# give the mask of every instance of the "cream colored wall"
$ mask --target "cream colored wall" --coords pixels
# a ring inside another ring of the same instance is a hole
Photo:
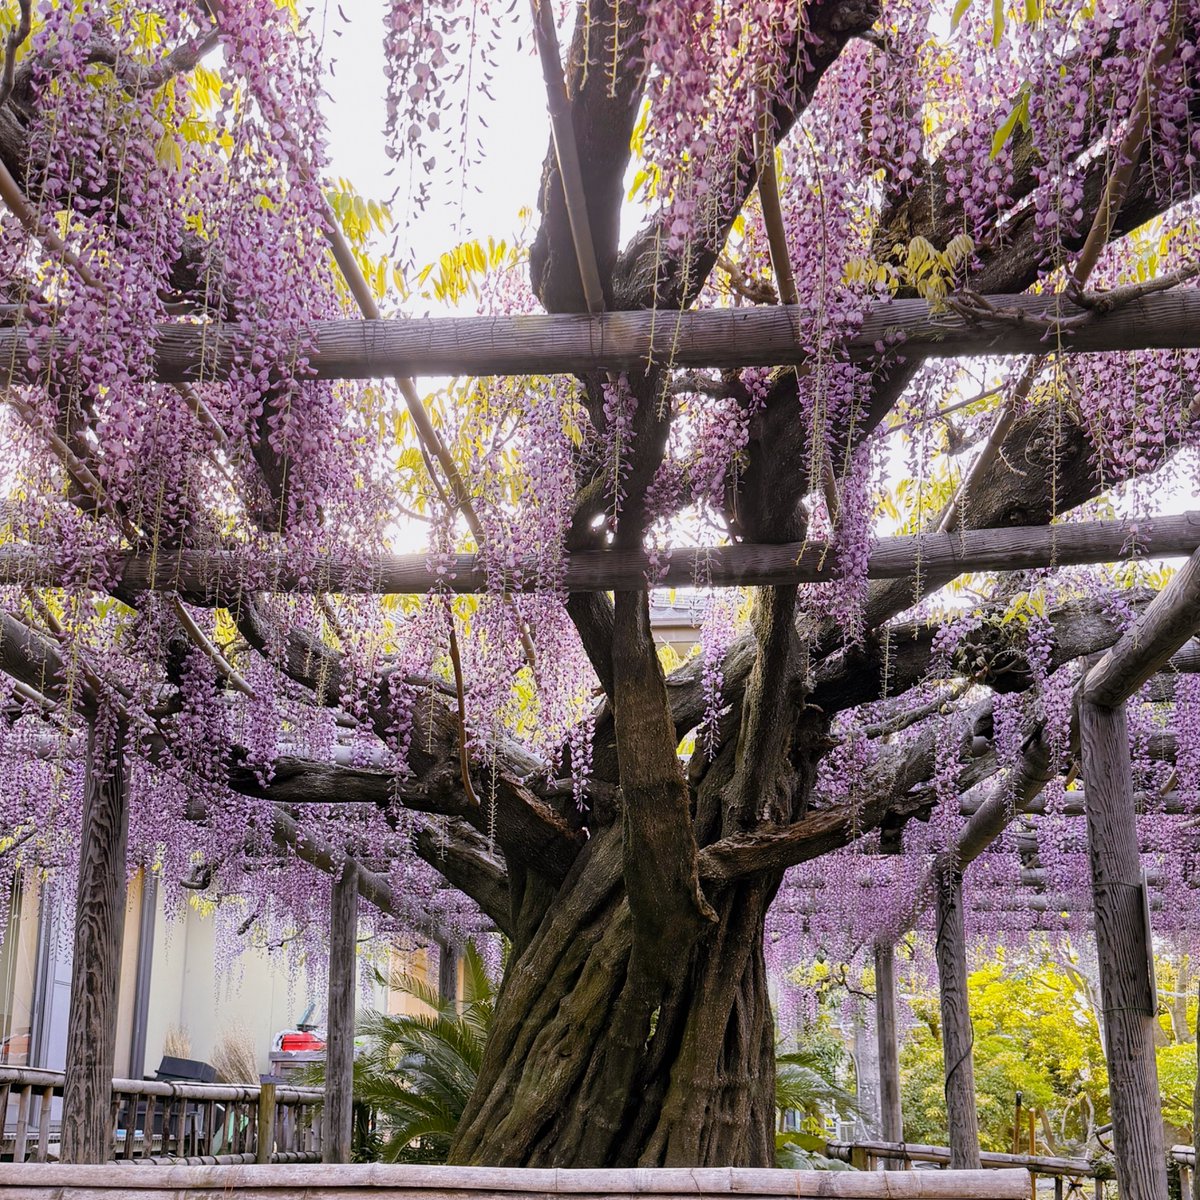
[[[146,1056],[142,1074],[152,1074],[160,1062],[168,1030],[180,1024],[189,923],[185,920],[169,920],[160,906],[155,919],[146,1034]]]
[[[12,914],[9,932],[8,953],[13,956],[9,963],[13,990],[10,1000],[11,1016],[8,1031],[0,1029],[0,1036],[15,1035],[9,1049],[13,1056],[9,1059],[10,1065],[25,1065],[27,1061],[29,1034],[32,1022],[32,1009],[36,964],[39,899],[39,888],[32,880],[22,888],[17,912]]]
[[[132,1045],[132,1027],[136,988],[136,976],[143,880],[140,870],[128,884],[123,930],[118,1001],[118,1019],[114,1062],[117,1076],[123,1075],[129,1063]]]
[[[311,997],[303,971],[293,976],[280,958],[252,948],[239,955],[228,974],[218,979],[215,946],[216,921],[189,907],[184,917],[168,925],[161,912],[157,918],[147,1031],[146,1073],[154,1072],[162,1055],[166,1031],[174,1025],[188,1031],[192,1058],[210,1062],[222,1036],[233,1029],[246,1033],[252,1043],[260,1073],[269,1069],[268,1054],[278,1031],[293,1027],[312,999],[314,1003],[313,1022],[323,1022],[326,1003],[325,983],[319,980]],[[382,1006],[382,994],[366,1002]]]
[[[390,958],[390,978],[408,974],[422,981],[436,992],[439,984],[437,952],[422,948],[414,950],[393,949]],[[386,1011],[393,1015],[429,1015],[433,1010],[402,990],[389,988],[386,997]],[[460,1000],[463,995],[465,983],[465,964],[460,954],[456,960],[455,994]]]
[[[304,978],[293,980],[282,960],[252,949],[238,956],[228,976],[216,978],[215,922],[192,910],[188,918],[190,924],[187,961],[185,965],[181,1022],[191,1035],[193,1056],[211,1062],[219,1040],[230,1032],[250,1037],[260,1072],[268,1071],[268,1054],[277,1031],[293,1026],[310,1002]],[[324,1014],[324,997],[316,996],[316,1014]]]
[[[421,948],[416,950],[392,950],[390,966],[390,978],[409,974],[437,990],[437,971],[428,950]],[[433,1011],[403,990],[388,989],[386,1011],[392,1015],[427,1015]]]
[[[311,999],[315,1002],[313,1022],[323,1022],[326,1000],[324,980],[318,981],[311,998],[303,972],[294,977],[280,959],[253,948],[240,955],[226,977],[218,979],[215,946],[215,920],[192,907],[168,919],[160,905],[154,924],[144,1064],[130,1064],[143,879],[139,875],[130,882],[123,937],[115,1062],[117,1075],[152,1075],[160,1063],[169,1030],[185,1029],[190,1041],[190,1057],[210,1062],[223,1034],[240,1029],[251,1039],[260,1073],[269,1070],[268,1055],[277,1032],[294,1026]],[[23,890],[15,923],[14,1025],[27,1029],[36,963],[39,898],[36,885]],[[374,984],[366,1000],[358,991],[360,1006],[386,1007],[388,996]],[[418,970],[425,972],[425,954],[421,951]]]

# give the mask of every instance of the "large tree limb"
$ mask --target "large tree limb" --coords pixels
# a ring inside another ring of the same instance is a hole
[[[862,804],[846,804],[810,813],[800,821],[782,828],[771,827],[762,831],[725,838],[704,848],[699,854],[699,873],[704,884],[722,886],[753,874],[781,872],[789,867],[841,848],[880,825],[885,819],[913,815],[927,807],[927,801],[910,796],[896,796],[877,790]]]
[[[613,650],[615,733],[623,800],[624,872],[636,937],[650,956],[676,951],[716,917],[700,891],[697,875],[697,850],[688,790],[675,749],[676,741],[661,670],[650,633],[647,594],[621,591],[616,594]]]
[[[588,247],[601,291],[601,308],[611,303],[611,276],[617,257],[620,216],[633,127],[638,114],[645,77],[641,34],[644,20],[642,7],[611,0],[579,4],[564,82],[560,63],[556,78],[546,75],[554,125],[553,143],[545,161],[539,202],[542,218],[529,258],[534,291],[549,312],[580,312],[594,307],[581,284],[581,266],[571,207],[585,201],[583,214],[575,212],[575,225],[581,215],[586,219]],[[560,147],[565,147],[578,168],[579,180],[568,204],[560,169]],[[538,4],[538,19],[552,23],[552,10],[542,2]],[[539,32],[539,50],[546,38]]]
[[[452,885],[473,899],[502,932],[512,938],[513,932],[510,894],[506,871],[489,847],[485,839],[462,821],[451,819],[441,831],[428,826],[417,833],[414,843],[417,853]]]
[[[732,177],[718,183],[712,190],[707,210],[696,224],[681,255],[669,255],[663,251],[670,214],[655,217],[636,234],[623,251],[615,267],[612,292],[616,308],[686,308],[694,301],[727,241],[730,229],[757,183],[758,167],[751,138],[746,144],[731,151]],[[777,88],[769,116],[776,142],[782,141],[811,101],[821,80],[851,39],[869,33],[879,14],[878,0],[845,0],[805,7],[802,33],[789,50],[784,85]]]
[[[1090,704],[1111,708],[1119,706],[1154,674],[1192,637],[1200,623],[1200,551],[1197,551],[1173,577],[1138,620],[1088,673],[1084,685],[1084,697]]]

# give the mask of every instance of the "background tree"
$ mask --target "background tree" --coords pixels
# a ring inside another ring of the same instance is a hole
[[[986,1150],[1012,1150],[1015,1095],[1020,1092],[1025,1116],[1035,1114],[1037,1143],[1049,1154],[1091,1154],[1100,1147],[1095,1133],[1110,1123],[1107,1073],[1097,1016],[1094,970],[1074,954],[1066,958],[1044,946],[989,954],[968,977],[976,1054],[976,1080],[981,1143]],[[936,989],[919,985],[914,975],[909,1003],[915,1024],[902,1044],[900,1060],[906,1136],[915,1141],[943,1144],[946,1136],[943,1068]],[[1193,1091],[1195,1084],[1194,1001],[1182,1005],[1183,1024],[1177,1026],[1169,1012],[1175,981],[1187,975],[1187,958],[1163,953],[1156,958],[1159,987],[1161,1040],[1156,1052],[1168,1144],[1186,1143],[1191,1136]],[[1020,1131],[1027,1146],[1027,1126]]]

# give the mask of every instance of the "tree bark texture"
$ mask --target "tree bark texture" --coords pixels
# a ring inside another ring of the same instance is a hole
[[[102,716],[92,724],[89,734],[67,1041],[60,1160],[65,1163],[103,1163],[110,1157],[112,1132],[112,1098],[121,950],[126,894],[126,849],[128,829],[128,782],[125,759],[126,729],[119,719]]]
[[[1082,773],[1087,785],[1087,815],[1097,947],[1105,1034],[1104,1047],[1109,1075],[1118,1186],[1124,1200],[1165,1200],[1167,1193],[1166,1161],[1153,1035],[1155,999],[1149,928],[1147,924],[1137,836],[1127,721],[1124,705],[1110,710],[1084,700],[1081,705]]]
[[[452,1148],[452,1162],[476,1164],[519,1163],[532,1166],[626,1165],[630,1166],[715,1165],[770,1166],[773,1162],[774,1092],[774,1033],[763,953],[763,920],[779,880],[758,880],[725,891],[713,901],[718,919],[695,941],[684,931],[679,956],[667,955],[645,997],[650,1019],[644,1026],[620,1017],[633,959],[633,920],[621,873],[621,831],[614,826],[592,840],[576,875],[506,974],[479,1081]]]
[[[973,1034],[968,1001],[966,951],[961,873],[951,865],[940,874],[937,890],[937,928],[935,949],[938,968],[945,1072],[945,1090],[952,1169],[976,1169],[981,1166],[973,1064]]]

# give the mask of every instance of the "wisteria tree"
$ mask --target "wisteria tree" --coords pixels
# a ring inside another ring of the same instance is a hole
[[[570,50],[559,68],[550,8],[531,17],[555,123],[529,248],[468,243],[408,282],[489,315],[653,309],[668,328],[678,310],[789,304],[799,367],[683,370],[669,351],[626,371],[463,377],[423,397],[410,379],[335,383],[319,367],[319,320],[402,305],[389,264],[372,257],[371,231],[397,233],[388,210],[324,183],[320,47],[297,8],[274,0],[146,0],[120,5],[47,1],[10,10],[0,135],[5,338],[4,764],[2,853],[21,870],[75,871],[85,775],[129,774],[128,862],[153,868],[176,900],[198,889],[223,898],[230,947],[256,929],[323,930],[329,879],[351,861],[375,919],[451,940],[482,919],[511,942],[485,1067],[451,1153],[458,1161],[514,1164],[771,1164],[775,1035],[764,948],[784,959],[823,937],[853,950],[912,923],[938,873],[982,856],[959,837],[964,795],[1002,797],[1009,818],[1060,779],[1044,805],[1054,845],[1004,841],[977,868],[1012,890],[1020,870],[1039,872],[1043,895],[1079,890],[1083,857],[1071,838],[1072,697],[1081,660],[1114,642],[1164,577],[1137,561],[1169,500],[1195,487],[1197,350],[1066,353],[1089,322],[1115,329],[1157,291],[1186,296],[1200,266],[1194,195],[1200,6],[1185,0],[928,4],[925,0],[588,0],[566,14]],[[443,171],[470,171],[481,80],[524,59],[531,18],[449,0],[390,0],[385,13],[391,145],[405,206],[435,192]],[[1200,761],[1193,679],[1152,681],[1138,736],[1148,786],[1147,845],[1183,927]],[[869,582],[869,555],[882,530],[935,534],[1071,523],[1120,514],[1126,545],[1121,564],[972,573],[933,536],[891,580]],[[683,562],[704,614],[698,654],[667,674],[650,627],[649,591]],[[739,593],[712,589],[712,558],[679,542],[787,547],[813,571]],[[425,595],[379,597],[379,562],[417,529],[429,554]],[[956,327],[955,358],[930,358],[887,313],[908,297]],[[601,551],[640,570],[589,590],[571,587],[570,557]],[[199,369],[164,383],[167,335],[200,340]],[[456,598],[465,550],[488,580],[481,595]],[[1062,302],[1033,316],[1008,299],[1026,292]],[[1025,358],[1003,357],[1005,330],[1025,336]]]

